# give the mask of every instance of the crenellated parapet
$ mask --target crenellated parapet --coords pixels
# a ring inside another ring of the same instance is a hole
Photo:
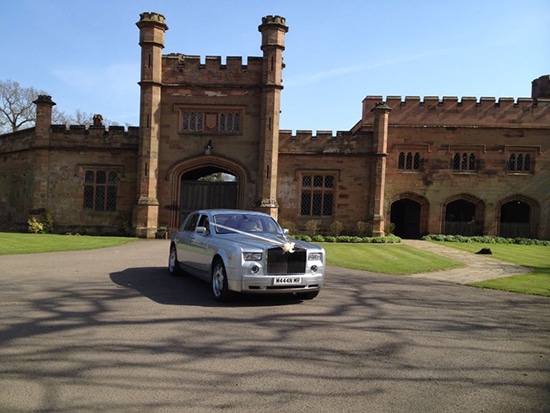
[[[204,85],[221,85],[225,84],[236,85],[248,85],[260,82],[262,71],[262,57],[246,57],[246,63],[243,63],[243,57],[237,56],[227,56],[224,63],[221,56],[206,56],[203,61],[201,56],[172,53],[173,54],[163,55],[163,83],[167,84]]]
[[[111,126],[107,129],[104,127],[88,127],[81,125],[51,125],[49,137],[47,141],[37,139],[34,127],[10,134],[0,136],[0,152],[5,154],[23,151],[42,146],[47,145],[52,149],[64,147],[77,148],[112,149],[121,148],[125,149],[130,148],[136,149],[139,141],[139,127],[130,127],[126,129],[122,126]]]
[[[372,142],[372,134],[358,135],[354,135],[348,131],[338,131],[334,135],[332,131],[317,131],[314,133],[310,130],[299,130],[294,134],[289,130],[279,130],[279,154],[302,154],[306,155],[317,154],[337,154],[342,155],[371,152]]]
[[[371,109],[379,102],[384,102],[392,109],[389,120],[390,125],[411,125],[415,124],[441,126],[470,126],[511,127],[520,124],[525,127],[550,127],[550,99],[510,98],[505,97],[497,99],[493,97],[465,97],[461,98],[450,96],[446,96],[441,99],[436,96],[427,96],[422,99],[416,96],[408,96],[404,98],[397,96],[389,96],[384,100],[382,96],[367,96],[363,101],[362,114],[362,125],[372,124],[374,119]]]

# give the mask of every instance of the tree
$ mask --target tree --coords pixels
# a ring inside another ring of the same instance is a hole
[[[35,126],[36,116],[36,108],[33,102],[40,95],[48,95],[48,93],[31,87],[25,88],[20,86],[18,82],[10,80],[5,81],[0,81],[0,134],[5,133],[15,132],[21,129],[29,128]],[[68,115],[54,107],[52,108],[52,123],[64,125],[82,125],[89,127],[93,122],[93,115],[77,109],[73,115]],[[102,118],[102,124],[114,126],[119,124]]]
[[[36,90],[32,87],[27,88],[21,87],[17,81],[6,80],[8,81],[0,81],[0,131],[5,132],[15,132],[20,129],[34,126],[36,118],[36,111],[33,102],[39,95],[48,93]]]

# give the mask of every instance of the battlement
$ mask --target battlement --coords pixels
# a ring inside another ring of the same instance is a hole
[[[441,99],[436,96],[427,96],[422,99],[417,96],[407,96],[403,99],[399,96],[388,96],[385,101],[382,96],[367,96],[363,101],[363,109],[362,124],[372,124],[374,117],[370,110],[378,103],[383,101],[392,109],[390,116],[390,124],[398,124],[448,125],[507,126],[520,124],[531,127],[537,126],[544,127],[550,127],[550,99],[512,98],[506,97],[497,99],[493,97],[482,97],[478,99],[474,97],[464,97],[460,99],[454,96],[446,96]]]
[[[291,130],[279,130],[279,152],[283,154],[285,153],[300,154],[333,154],[364,153],[369,151],[371,146],[371,139],[366,136],[357,136],[348,131],[338,131],[334,135],[332,131],[317,131],[314,133],[310,130],[297,130],[294,135]]]
[[[269,15],[262,18],[262,25],[269,24],[285,25],[286,27],[286,20],[284,17],[277,15]]]
[[[165,19],[164,15],[154,12],[145,12],[140,14],[140,22],[151,22],[156,23],[165,24]]]
[[[227,56],[224,63],[221,56],[206,56],[201,62],[201,56],[180,54],[181,53],[172,53],[167,55],[163,55],[163,83],[176,83],[219,84],[226,83],[237,84],[241,83],[243,84],[258,83],[261,79],[263,57],[247,57],[246,64],[243,64],[243,57],[237,56]]]
[[[139,140],[139,127],[130,127],[126,130],[123,126],[111,126],[107,129],[104,127],[88,127],[81,125],[51,125],[49,139],[46,141],[40,140],[36,137],[35,128],[30,128],[20,131],[0,136],[0,153],[5,153],[22,151],[27,150],[38,145],[48,145],[54,147],[68,146],[75,147],[111,148],[122,148],[137,147]]]

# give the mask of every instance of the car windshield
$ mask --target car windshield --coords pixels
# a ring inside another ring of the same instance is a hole
[[[282,229],[272,217],[252,214],[224,213],[215,215],[213,225],[215,227],[216,233],[220,234],[237,233],[241,232],[248,233],[265,233],[282,235],[283,233]]]

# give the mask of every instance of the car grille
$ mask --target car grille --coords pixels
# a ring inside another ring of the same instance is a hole
[[[293,253],[285,253],[282,248],[273,248],[268,250],[267,257],[267,274],[302,274],[305,272],[307,251],[304,249],[295,249]]]

